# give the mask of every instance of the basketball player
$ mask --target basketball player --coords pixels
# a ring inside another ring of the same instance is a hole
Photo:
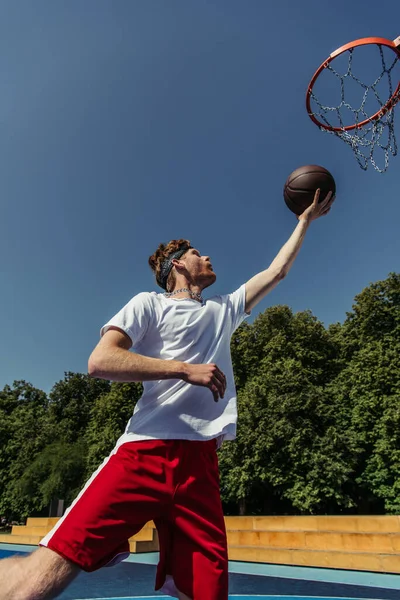
[[[236,396],[230,353],[230,341],[232,334],[254,307],[286,276],[296,257],[311,222],[329,212],[333,199],[330,194],[320,204],[318,190],[312,205],[303,212],[293,233],[268,268],[253,277],[233,293],[204,300],[203,291],[215,282],[216,278],[209,256],[203,256],[184,239],[161,245],[148,261],[164,293],[139,293],[102,328],[102,338],[89,359],[89,372],[92,376],[124,382],[144,381],[144,391],[126,428],[111,454],[94,474],[64,516],[41,542],[41,547],[26,557],[13,557],[0,561],[0,600],[35,600],[53,598],[82,570],[89,571],[112,565],[126,557],[129,551],[128,539],[152,519],[156,523],[160,545],[160,560],[157,571],[155,588],[183,600],[228,600],[227,542],[219,490],[217,450],[224,440],[234,439],[236,428]]]

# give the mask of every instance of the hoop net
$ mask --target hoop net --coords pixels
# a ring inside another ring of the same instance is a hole
[[[334,55],[323,65],[324,81],[328,75],[332,78],[323,89],[331,95],[335,87],[336,104],[330,106],[318,99],[316,86],[310,84],[308,104],[309,115],[322,131],[335,135],[351,147],[360,167],[366,171],[370,163],[379,172],[384,172],[388,169],[390,155],[396,156],[398,150],[394,127],[394,106],[400,99],[400,69],[400,52],[389,50],[381,44],[375,43],[368,47],[379,54],[375,57],[381,73],[370,83],[362,81],[370,76],[369,71],[361,74],[356,72],[360,65],[355,65],[355,55],[367,47],[363,45],[349,48],[341,54],[340,61],[334,60]],[[317,73],[312,83],[316,81]]]

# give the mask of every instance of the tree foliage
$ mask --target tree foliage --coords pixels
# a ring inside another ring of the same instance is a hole
[[[142,388],[141,384],[133,383],[112,383],[109,392],[97,398],[92,407],[91,412],[91,418],[87,428],[85,438],[88,445],[87,467],[86,472],[88,477],[94,471],[113,448],[116,441],[123,432],[137,402],[142,392]]]
[[[221,452],[222,491],[226,506],[231,510],[274,513],[400,512],[400,275],[392,273],[386,280],[372,284],[356,297],[353,308],[342,325],[337,323],[326,329],[308,312],[293,315],[289,308],[280,306],[268,309],[250,325],[244,325],[236,333],[232,341],[232,354],[238,381],[239,426],[237,443],[224,446]]]

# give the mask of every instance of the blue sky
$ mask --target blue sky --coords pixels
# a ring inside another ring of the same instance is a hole
[[[310,121],[304,109],[305,90],[312,73],[331,51],[353,39],[374,35],[395,39],[400,33],[400,5],[392,2],[390,16],[369,0],[338,1],[196,0],[35,0],[4,0],[0,5],[0,201],[1,209],[0,270],[1,292],[0,387],[21,378],[46,391],[68,371],[86,372],[88,356],[98,339],[99,328],[137,292],[157,289],[146,260],[160,242],[179,237],[189,238],[202,253],[210,255],[218,277],[214,293],[228,293],[270,263],[297,223],[283,202],[282,187],[289,173],[300,165],[318,163],[331,170],[337,181],[337,201],[329,216],[313,224],[291,273],[254,311],[254,315],[274,304],[288,304],[296,311],[309,309],[326,324],[344,320],[355,295],[371,282],[399,269],[400,243],[400,200],[398,180],[400,157],[393,158],[387,174],[360,170],[349,148],[331,136],[322,134]]]

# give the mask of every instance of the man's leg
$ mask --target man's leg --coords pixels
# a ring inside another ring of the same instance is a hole
[[[80,572],[80,568],[51,550],[44,548],[40,548],[26,557],[20,556],[11,557],[0,561],[0,600],[43,600],[55,598]]]
[[[190,598],[186,595],[178,590],[177,591],[179,600],[193,600]]]
[[[164,518],[155,520],[158,532],[160,545],[160,560],[157,572],[156,589],[168,593],[181,591],[180,600],[228,600],[228,562],[226,532],[219,490],[218,461],[215,449],[215,441],[208,442],[180,441],[179,464],[179,484],[176,488],[171,513]]]

